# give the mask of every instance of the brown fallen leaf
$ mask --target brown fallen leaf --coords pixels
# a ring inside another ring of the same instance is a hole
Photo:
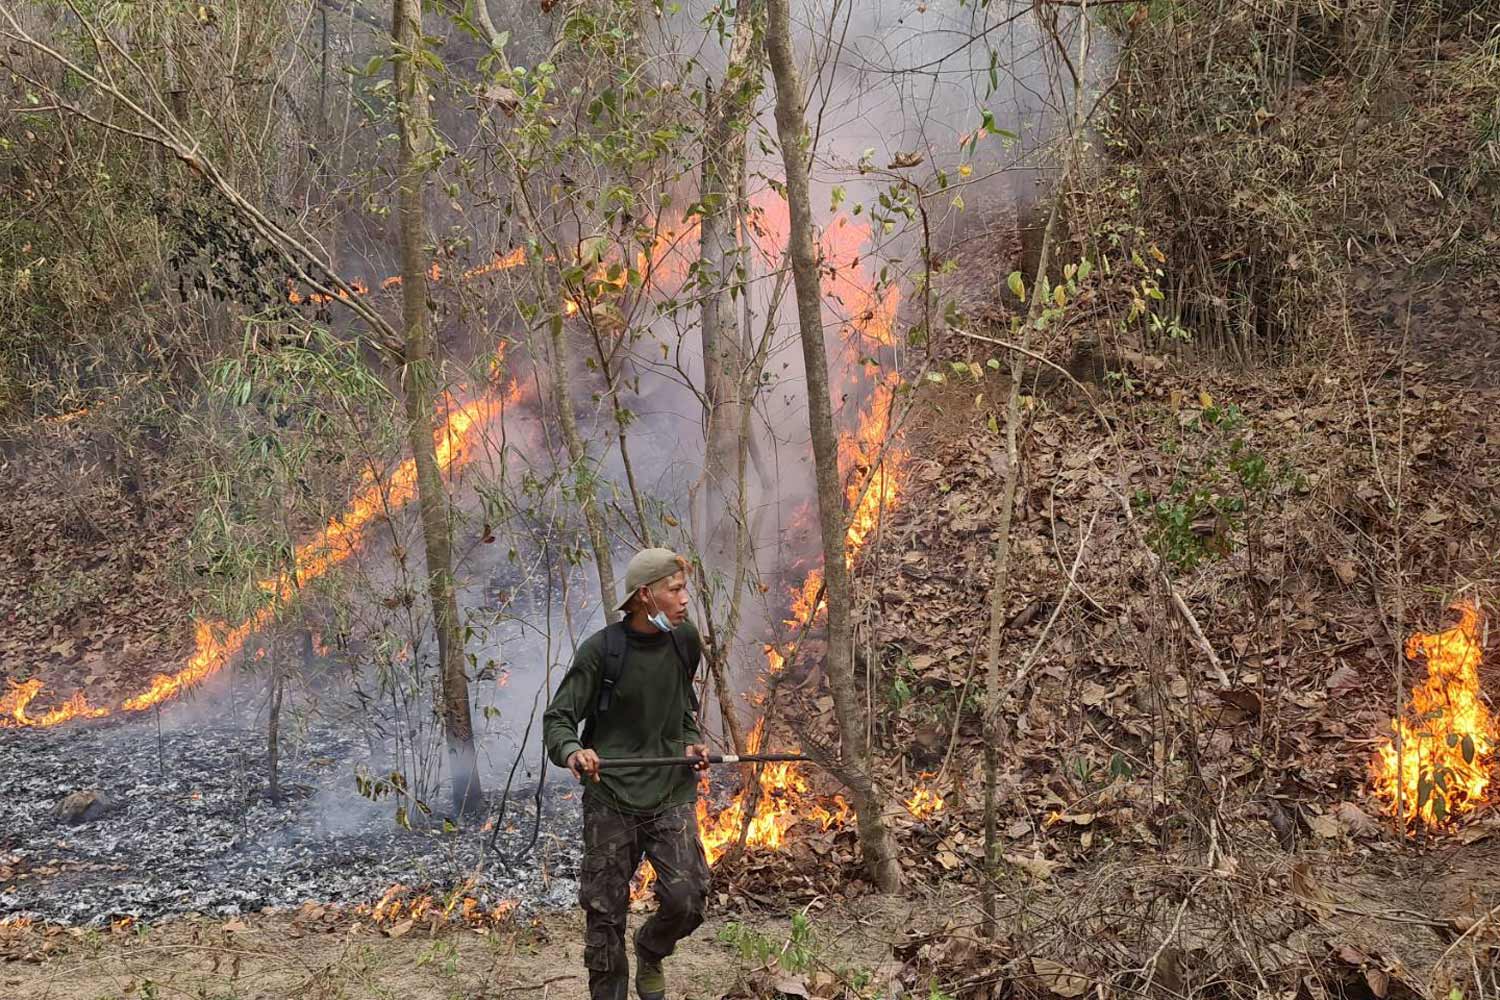
[[[1380,831],[1380,823],[1354,803],[1346,801],[1336,805],[1333,810],[1333,814],[1351,832],[1359,835],[1374,833]]]
[[[1006,852],[1003,856],[1006,861],[1026,872],[1041,881],[1046,881],[1061,864],[1041,857],[1039,853],[1027,856],[1012,852]]]
[[[1070,999],[1082,996],[1089,990],[1091,983],[1087,977],[1064,965],[1047,959],[1034,957],[1031,960],[1034,971],[1041,984],[1056,996]]]
[[[1343,833],[1343,828],[1339,822],[1334,816],[1326,814],[1312,815],[1307,820],[1308,826],[1315,835],[1327,839],[1336,839]]]
[[[1358,578],[1358,567],[1351,559],[1336,559],[1331,555],[1325,558],[1328,564],[1340,581],[1346,585],[1352,585]]]

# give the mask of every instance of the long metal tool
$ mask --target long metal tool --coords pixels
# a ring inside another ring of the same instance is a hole
[[[694,766],[704,762],[704,758],[693,756],[655,757],[600,759],[599,764],[600,769],[616,769],[634,767],[653,767]],[[774,753],[736,755],[724,754],[709,754],[706,762],[711,765],[726,764],[789,762],[804,762],[812,759],[802,754]]]

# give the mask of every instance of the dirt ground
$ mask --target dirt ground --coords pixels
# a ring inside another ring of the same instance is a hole
[[[405,1000],[475,1000],[504,997],[586,1000],[587,982],[580,955],[584,922],[579,911],[550,912],[510,926],[482,931],[445,928],[434,934],[420,927],[396,939],[357,920],[344,920],[314,929],[286,914],[234,921],[193,919],[125,929],[8,932],[7,960],[0,960],[0,996],[7,1000],[112,1000],[128,998],[202,998],[206,1000],[356,1000],[399,997]],[[736,991],[766,966],[756,945],[784,948],[791,934],[791,917],[717,914],[684,943],[666,965],[672,1000],[717,1000]],[[939,906],[870,898],[823,909],[817,900],[811,905],[818,960],[833,975],[849,970],[878,971],[907,926],[928,921]],[[632,929],[645,916],[632,914]]]

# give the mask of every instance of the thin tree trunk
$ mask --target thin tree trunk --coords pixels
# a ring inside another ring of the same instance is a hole
[[[279,784],[279,727],[284,689],[284,676],[281,644],[273,640],[270,646],[271,659],[270,694],[268,712],[267,741],[267,797],[270,802],[278,804],[283,800]]]
[[[556,314],[549,320],[552,379],[561,429],[573,472],[574,485],[594,552],[601,596],[607,617],[618,604],[614,588],[611,554],[603,518],[594,489],[594,471],[590,466],[587,448],[580,434],[572,401],[568,373],[568,353],[562,317]]]
[[[998,788],[1000,747],[1009,740],[1008,727],[1000,716],[1002,689],[1001,670],[1001,645],[1009,591],[1011,532],[1018,485],[1020,460],[1018,435],[1024,356],[1020,353],[1012,353],[1006,415],[1006,445],[1007,465],[995,551],[988,636],[987,692],[984,725],[985,792],[983,825],[987,877],[982,882],[982,934],[993,938],[998,932],[996,885],[1001,856],[998,832]],[[1086,0],[1079,14],[1079,48],[1072,78],[1072,120],[1069,132],[1072,157],[1065,163],[1044,228],[1034,274],[1027,289],[1030,296],[1024,327],[1020,332],[1020,347],[1027,349],[1047,298],[1042,293],[1057,236],[1070,177],[1079,160],[1077,141],[1082,132],[1085,116],[1082,101],[1084,75],[1087,71],[1090,35]]]
[[[1005,434],[1007,464],[1001,498],[997,540],[994,554],[987,650],[986,705],[983,730],[985,779],[983,823],[987,875],[982,886],[983,935],[993,938],[998,929],[995,883],[1001,858],[998,830],[998,801],[999,747],[1008,739],[1008,729],[1000,715],[1002,686],[1001,645],[1009,590],[1011,531],[1019,477],[1019,443],[1020,399],[1023,376],[1023,355],[1016,353],[1011,357],[1009,390],[1007,396]],[[1029,286],[1030,306],[1021,339],[1022,348],[1028,346],[1033,323],[1041,308],[1040,284],[1048,269],[1060,211],[1062,188],[1060,184],[1044,229],[1035,273]]]
[[[422,36],[420,0],[394,0],[392,37],[398,54],[394,64],[400,138],[398,216],[402,285],[402,313],[405,337],[404,364],[401,373],[425,544],[428,585],[439,654],[442,708],[455,815],[467,816],[483,814],[484,805],[473,735],[464,642],[455,593],[449,503],[437,464],[434,420],[437,383],[427,301],[426,229],[423,191],[431,145],[427,87],[417,58]]]
[[[605,399],[613,414],[622,465],[637,521],[637,527],[641,543],[647,547],[653,547],[655,543],[644,499],[637,482],[628,446],[628,428],[632,417],[621,405],[619,389],[621,378],[615,362],[620,352],[608,350],[598,325],[590,322],[590,332],[595,348],[595,355],[605,382]]]
[[[702,503],[707,514],[702,535],[707,550],[720,562],[727,557],[730,546],[724,531],[731,518],[717,512],[737,509],[732,496],[737,481],[730,460],[740,451],[738,401],[753,389],[748,385],[747,360],[735,316],[733,289],[738,283],[741,252],[736,223],[741,206],[739,198],[746,157],[746,129],[760,81],[763,46],[757,43],[760,0],[737,0],[734,31],[726,70],[718,88],[708,93],[699,202],[705,207],[700,218],[700,272],[708,286],[703,292],[700,330],[703,357],[706,416],[705,480],[708,488]]]
[[[776,124],[784,163],[790,219],[790,251],[807,382],[810,429],[814,454],[828,612],[827,670],[847,768],[860,778],[850,789],[855,801],[862,850],[871,881],[883,891],[896,891],[903,881],[893,838],[884,818],[884,797],[873,784],[870,752],[859,715],[860,703],[855,687],[852,651],[852,597],[845,551],[846,520],[839,471],[821,314],[822,305],[809,190],[809,143],[803,107],[803,91],[792,48],[788,0],[768,0],[767,48],[776,86]]]
[[[703,290],[701,326],[706,417],[704,478],[707,489],[701,501],[706,515],[695,528],[712,563],[720,566],[730,558],[728,532],[733,531],[733,561],[724,626],[710,662],[725,730],[737,753],[745,752],[745,735],[739,723],[728,653],[734,646],[748,574],[750,544],[745,474],[751,428],[749,413],[760,366],[751,364],[749,331],[737,324],[733,289],[743,281],[744,250],[739,231],[747,154],[746,132],[763,71],[764,48],[758,26],[761,0],[737,0],[734,30],[726,70],[717,90],[710,91],[707,103],[700,199],[705,208],[700,219],[701,273],[708,286]]]

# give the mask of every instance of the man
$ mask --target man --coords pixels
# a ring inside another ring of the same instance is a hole
[[[643,854],[653,863],[658,909],[635,934],[636,989],[641,1000],[664,1000],[666,987],[662,963],[677,943],[703,923],[709,872],[695,823],[696,777],[688,767],[600,769],[600,758],[709,755],[696,722],[692,679],[700,654],[700,635],[687,619],[687,562],[669,549],[651,548],[633,556],[626,571],[625,619],[591,635],[581,644],[544,717],[544,741],[549,758],[584,783],[584,850],[578,898],[586,913],[584,957],[592,1000],[625,1000],[629,982],[625,935],[630,881]]]

